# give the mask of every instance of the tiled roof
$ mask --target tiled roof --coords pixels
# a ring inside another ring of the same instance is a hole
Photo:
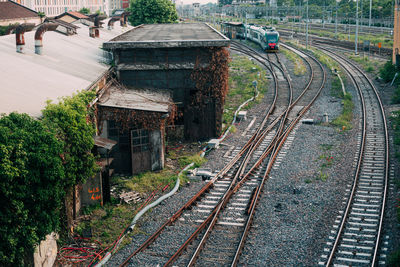
[[[38,13],[30,9],[12,1],[7,1],[5,2],[0,2],[0,20],[18,19],[23,18],[27,18],[38,17]]]
[[[69,12],[65,12],[68,14],[79,19],[88,19],[89,17],[85,15],[75,11],[67,11]]]

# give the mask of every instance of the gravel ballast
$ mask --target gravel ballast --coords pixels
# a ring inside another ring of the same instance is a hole
[[[265,186],[257,208],[255,219],[238,265],[261,266],[316,266],[319,261],[333,224],[343,206],[343,198],[347,196],[347,191],[354,175],[354,157],[358,149],[357,141],[359,129],[359,104],[357,95],[352,87],[345,88],[353,95],[353,102],[355,103],[353,129],[345,131],[341,131],[329,125],[300,124],[290,136],[294,139],[280,150],[285,152],[275,165]],[[137,248],[201,188],[206,183],[202,181],[193,181],[188,185],[184,186],[172,197],[153,209],[139,220],[140,233],[134,236],[133,241],[110,259],[107,266],[117,266],[135,249]],[[257,117],[253,127],[259,123],[272,97],[272,81],[267,95],[261,103],[248,110],[247,120],[236,126],[237,131],[224,140],[220,148],[212,151],[207,156],[208,161],[203,167],[216,171],[221,169],[229,160],[224,155],[233,147],[238,148],[246,142],[242,134],[254,117]],[[330,78],[328,73],[327,85],[313,106],[304,118],[319,119],[324,113],[328,114],[330,121],[339,115],[342,108],[341,101],[330,95]],[[131,266],[155,266],[161,258],[141,253],[132,261]],[[306,76],[294,76],[292,64],[281,55],[282,61],[289,71],[292,82],[297,88],[303,88],[307,80]],[[161,254],[170,252],[180,245],[171,233],[171,240],[163,240],[164,248]],[[186,229],[186,234],[190,236],[190,229]],[[327,162],[330,157],[328,166],[324,166]]]

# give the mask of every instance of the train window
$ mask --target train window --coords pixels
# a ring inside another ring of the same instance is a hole
[[[268,34],[267,37],[268,42],[276,43],[278,40],[278,35],[276,34]]]

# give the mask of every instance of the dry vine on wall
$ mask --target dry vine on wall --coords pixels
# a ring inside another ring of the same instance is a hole
[[[225,98],[228,92],[228,74],[229,66],[228,64],[230,59],[228,50],[223,47],[212,47],[207,49],[209,54],[210,54],[211,58],[207,67],[200,67],[200,59],[197,55],[195,67],[191,75],[191,77],[195,84],[197,91],[192,100],[192,105],[199,107],[204,106],[211,98],[215,101],[217,113],[217,131],[220,132],[222,124],[221,117]]]
[[[147,111],[136,110],[120,108],[108,107],[100,107],[98,113],[98,120],[99,124],[98,127],[101,132],[102,122],[105,120],[113,120],[117,122],[120,126],[120,131],[125,131],[133,128],[138,127],[149,130],[156,130],[158,129],[162,131],[164,128],[166,123],[170,125],[174,123],[175,118],[177,115],[177,107],[172,103],[169,110],[169,116],[165,118],[164,113]]]

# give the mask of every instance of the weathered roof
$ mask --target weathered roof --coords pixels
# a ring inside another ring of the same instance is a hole
[[[4,2],[0,1],[0,20],[18,19],[23,18],[27,18],[38,17],[38,16],[37,12],[12,1],[6,1]]]
[[[117,143],[116,141],[109,139],[98,136],[95,136],[95,144],[96,146],[104,148],[108,150],[111,150]]]
[[[69,96],[76,92],[87,88],[104,73],[110,68],[105,63],[104,52],[99,48],[103,42],[110,39],[128,29],[115,25],[113,30],[100,29],[100,38],[89,38],[89,27],[81,24],[75,35],[68,36],[55,32],[46,32],[43,37],[43,55],[34,54],[34,31],[25,33],[25,41],[24,54],[16,53],[15,34],[0,36],[0,75],[1,79],[0,94],[0,113],[8,113],[13,111],[24,112],[36,117],[41,115],[41,110],[46,106],[46,100],[55,100],[63,96]]]
[[[171,94],[168,90],[158,90],[126,88],[121,88],[116,85],[112,85],[107,91],[107,92],[103,94],[98,103],[100,106],[109,107],[122,108],[147,111],[167,113],[169,112],[169,108],[172,103]]]
[[[224,22],[223,24],[227,25],[236,26],[243,26],[245,25],[241,22]]]
[[[120,9],[116,10],[113,14],[112,17],[117,17],[122,15],[125,11],[126,10],[121,10]]]
[[[181,23],[179,24],[151,24],[138,26],[128,32],[118,36],[111,40],[103,44],[103,48],[108,49],[123,48],[152,48],[175,47],[199,47],[222,46],[229,46],[230,40],[207,24],[203,23]]]
[[[76,29],[80,28],[80,27],[74,24],[66,22],[60,19],[50,19],[46,21],[50,22],[54,22],[60,24],[60,25],[65,27],[68,28],[72,29]]]
[[[88,19],[89,17],[79,12],[75,11],[69,11],[64,13],[67,14],[73,17],[80,19]]]

